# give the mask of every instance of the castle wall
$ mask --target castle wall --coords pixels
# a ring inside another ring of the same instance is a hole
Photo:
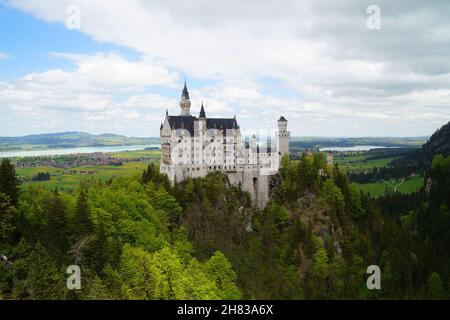
[[[226,173],[227,175],[231,185],[238,187],[238,186],[242,186],[243,179],[243,175],[242,172],[241,172],[235,171],[237,172],[228,172]]]
[[[259,175],[258,179],[258,183],[257,187],[258,189],[256,203],[257,203],[257,207],[261,209],[265,208],[269,200],[269,177],[271,176],[265,175]]]
[[[250,171],[244,171],[243,174],[242,190],[249,193],[251,198],[252,202],[256,204],[257,184],[256,184],[254,179],[257,179],[257,175],[254,172]]]

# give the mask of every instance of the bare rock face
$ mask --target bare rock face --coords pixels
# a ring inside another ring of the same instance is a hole
[[[298,199],[298,203],[300,208],[307,208],[315,201],[316,197],[317,196],[313,193],[309,192],[305,192],[304,196]]]
[[[269,177],[269,198],[273,198],[275,194],[274,193],[274,192],[281,183],[282,182],[282,178],[279,172],[276,174]]]
[[[344,237],[342,228],[335,216],[330,209],[328,205],[323,202],[318,196],[312,193],[306,193],[303,197],[299,199],[297,208],[290,210],[295,210],[298,215],[302,225],[310,229],[313,235],[320,238],[331,245],[336,255],[342,255],[343,253],[342,242]],[[299,271],[300,275],[309,272],[312,265],[312,261],[308,261],[307,257],[302,257],[301,264],[299,267]]]
[[[433,182],[431,178],[428,178],[426,185],[426,188],[425,189],[427,194],[429,194],[431,191],[432,186]]]
[[[335,251],[337,254],[341,254],[343,250],[342,249],[342,248],[337,240],[335,240],[334,243],[334,247]]]
[[[238,210],[239,214],[244,217],[245,227],[245,231],[247,232],[251,232],[253,231],[252,218],[253,214],[252,214],[251,210],[246,210],[244,206],[240,206]]]

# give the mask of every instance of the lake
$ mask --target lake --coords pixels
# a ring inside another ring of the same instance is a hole
[[[324,147],[319,149],[319,151],[333,151],[342,152],[361,151],[367,151],[375,149],[384,148],[388,148],[390,147],[380,146],[348,146],[346,147]]]
[[[90,153],[103,152],[101,153],[115,152],[130,151],[143,150],[147,148],[158,148],[161,146],[158,144],[153,144],[149,145],[141,145],[119,146],[110,146],[88,147],[78,147],[72,148],[54,149],[32,150],[20,150],[4,151],[0,151],[0,158],[24,157],[47,156],[67,155],[71,154],[84,153]]]

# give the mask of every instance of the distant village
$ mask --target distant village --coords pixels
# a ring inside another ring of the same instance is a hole
[[[133,161],[134,162],[148,161],[148,158],[118,158],[105,153],[98,152],[96,153],[83,153],[66,155],[44,156],[18,158],[12,159],[17,168],[54,167],[52,168],[67,169],[85,166],[101,166],[108,165],[121,166],[125,162]],[[87,175],[90,172],[86,172]]]

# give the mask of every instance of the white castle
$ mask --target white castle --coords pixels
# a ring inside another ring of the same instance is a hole
[[[258,208],[264,208],[269,199],[269,187],[270,177],[278,172],[280,160],[282,156],[289,153],[289,143],[290,133],[287,129],[287,121],[282,115],[278,121],[278,130],[276,134],[276,144],[275,149],[269,145],[260,146],[255,135],[248,141],[243,140],[236,117],[230,118],[207,118],[203,103],[198,118],[190,114],[191,104],[187,87],[185,83],[180,102],[181,113],[177,116],[169,115],[167,109],[164,121],[161,125],[160,131],[161,145],[161,156],[160,171],[168,176],[171,183],[183,181],[188,178],[204,177],[211,172],[219,171],[227,175],[231,184],[239,187],[250,194],[252,200]]]

